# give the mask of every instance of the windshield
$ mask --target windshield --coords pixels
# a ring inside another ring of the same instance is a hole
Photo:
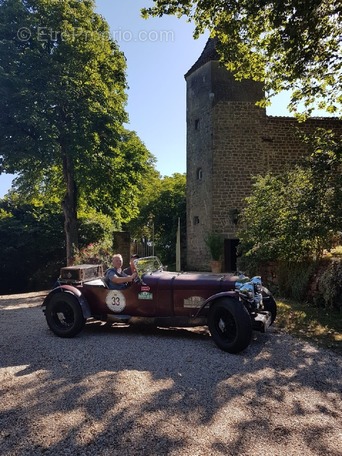
[[[158,257],[154,256],[149,256],[151,257],[143,257],[136,260],[134,260],[134,263],[139,277],[146,273],[150,273],[163,270],[163,266]]]

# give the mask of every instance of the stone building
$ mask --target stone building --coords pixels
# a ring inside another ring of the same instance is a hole
[[[236,267],[236,254],[238,221],[237,216],[244,204],[244,198],[250,194],[253,176],[271,171],[278,172],[298,160],[307,153],[306,145],[300,139],[299,129],[306,132],[312,131],[317,127],[324,127],[342,131],[342,122],[335,118],[313,118],[303,123],[298,123],[294,118],[267,116],[265,109],[256,106],[255,102],[263,97],[262,84],[254,81],[235,81],[231,74],[219,63],[214,40],[210,39],[198,60],[185,75],[187,100],[187,269],[208,270],[210,259],[209,252],[204,242],[205,235],[209,232],[217,232],[224,236],[224,255],[223,266],[225,271],[233,271]]]

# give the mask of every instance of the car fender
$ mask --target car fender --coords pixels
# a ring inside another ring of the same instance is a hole
[[[87,319],[91,317],[92,315],[89,305],[87,301],[79,289],[73,286],[69,285],[60,285],[52,290],[47,296],[44,301],[42,305],[44,312],[46,307],[46,306],[50,300],[53,295],[60,293],[68,293],[74,296],[77,300],[81,308],[84,318]]]
[[[198,310],[196,314],[195,313],[195,317],[201,316],[203,311],[206,306],[210,306],[218,299],[226,297],[237,299],[237,293],[234,291],[226,291],[224,292],[220,292],[213,295],[206,299]]]

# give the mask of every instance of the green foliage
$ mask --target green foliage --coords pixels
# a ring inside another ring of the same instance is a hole
[[[218,261],[222,258],[223,252],[223,239],[221,235],[217,233],[211,232],[212,233],[207,233],[204,239],[204,241],[210,252],[211,257],[214,261]]]
[[[19,174],[15,190],[30,198],[55,198],[62,205],[66,221],[66,241],[68,259],[72,252],[72,245],[77,245],[77,210],[82,199],[92,208],[109,215],[119,223],[127,221],[136,214],[141,180],[151,169],[154,159],[134,132],[126,131],[123,126],[128,119],[125,109],[126,99],[126,60],[111,37],[108,25],[99,14],[95,14],[95,1],[16,0],[6,1],[2,0],[0,7],[0,170]]]
[[[207,30],[219,38],[219,53],[228,70],[232,71],[237,79],[249,78],[265,82],[266,91],[270,96],[283,90],[292,90],[291,110],[297,111],[298,102],[303,102],[305,110],[310,114],[314,103],[318,103],[319,107],[333,113],[340,109],[342,101],[341,90],[341,53],[340,40],[341,8],[338,0],[292,0],[285,2],[269,0],[228,0],[223,2],[219,0],[168,0],[154,0],[154,6],[142,10],[143,17],[171,14],[179,17],[184,15],[195,24],[195,37]]]
[[[239,232],[240,243],[239,250],[243,256],[240,260],[240,267],[254,267],[261,263],[276,261],[302,262],[310,258],[319,258],[322,254],[324,249],[330,249],[333,245],[335,236],[341,228],[342,207],[341,178],[340,167],[342,163],[341,145],[328,135],[323,135],[311,143],[312,154],[302,166],[297,166],[284,172],[280,175],[274,175],[268,174],[264,177],[258,176],[255,180],[251,196],[246,199],[246,206],[242,213],[241,218],[243,227]]]
[[[4,294],[47,289],[52,286],[59,274],[60,268],[66,265],[65,250],[65,242],[63,230],[63,217],[59,204],[52,202],[45,202],[45,204],[32,204],[21,203],[17,195],[12,193],[11,197],[0,201],[0,248],[2,255],[2,260],[0,264],[0,293]],[[102,246],[110,247],[113,241],[112,233],[115,228],[109,218],[95,212],[86,214],[82,213],[79,219],[80,244],[82,248],[99,240]]]
[[[108,240],[103,240],[105,241],[95,243],[91,243],[83,248],[78,250],[75,256],[74,260],[74,264],[102,264],[104,268],[104,271],[110,267],[112,262],[113,252],[112,243],[113,245],[112,239],[109,243]]]
[[[239,231],[240,244],[239,249],[252,263],[272,261],[281,259],[286,260],[301,260],[309,255],[312,247],[311,240],[306,237],[306,230],[302,232],[302,227],[307,222],[300,217],[299,208],[301,204],[301,200],[309,189],[309,181],[305,172],[299,168],[281,176],[273,176],[268,174],[264,177],[258,176],[253,187],[252,195],[246,199],[247,206],[242,212],[241,219],[245,228]]]
[[[110,217],[92,210],[85,211],[81,211],[78,219],[79,225],[79,244],[80,248],[83,248],[90,243],[95,243],[100,242],[105,245],[111,245],[113,238],[113,234],[117,227],[113,222]]]
[[[9,2],[3,1],[0,6],[0,18],[2,26],[2,39],[0,48],[1,62],[2,97],[1,101],[2,147],[1,152],[4,156],[4,168],[9,171],[40,173],[54,165],[62,170],[63,146],[77,168],[83,169],[82,161],[87,158],[94,167],[93,173],[98,168],[100,159],[111,155],[111,148],[118,142],[121,125],[127,118],[124,108],[125,98],[125,58],[110,39],[108,26],[94,11],[94,1],[87,2],[40,0],[23,2],[16,0]],[[26,29],[29,40],[22,34]]]
[[[44,208],[25,204],[21,205],[7,201],[1,201],[2,213],[0,220],[0,247],[2,258],[0,265],[0,293],[24,292],[30,290],[39,290],[51,287],[54,279],[58,276],[60,267],[65,264],[65,248],[63,230],[63,218],[57,206],[47,204]]]
[[[277,327],[281,328],[287,332],[298,337],[317,343],[326,348],[335,349],[337,354],[342,354],[342,321],[340,312],[329,309],[324,309],[317,307],[313,307],[306,303],[294,301],[285,301],[277,299]]]
[[[331,309],[342,310],[342,262],[339,258],[338,260],[331,260],[328,267],[325,270],[319,280],[318,284],[318,288],[319,294],[316,298],[316,303],[322,303],[326,308]]]
[[[306,163],[306,168],[312,172],[313,191],[308,197],[307,206],[303,209],[308,211],[311,209],[312,218],[316,221],[318,227],[324,225],[335,234],[341,231],[342,221],[342,175],[341,171],[342,161],[342,148],[341,137],[335,136],[329,131],[318,129],[314,138],[307,139],[311,148],[312,152]]]
[[[108,268],[111,263],[113,252],[113,246],[114,232],[118,227],[114,224],[110,217],[92,210],[93,211],[84,209],[79,217],[79,248],[76,250],[74,258],[74,264],[103,264],[104,268]]]
[[[138,214],[140,200],[144,197],[145,183],[153,176],[159,173],[154,170],[155,159],[138,137],[135,132],[131,132],[126,130],[122,136],[119,144],[117,156],[110,167],[107,172],[110,185],[108,188],[99,182],[99,189],[97,195],[97,200],[94,201],[94,207],[98,208],[106,214],[111,215],[117,223],[126,223]],[[90,190],[84,196],[88,203]],[[103,205],[98,203],[103,201]]]
[[[283,297],[293,299],[297,301],[304,302],[307,300],[310,283],[314,273],[317,267],[317,263],[312,261],[308,262],[280,262],[277,266],[277,270],[278,294]]]
[[[185,194],[186,178],[185,174],[176,173],[172,176],[166,176],[161,179],[151,175],[151,180],[145,182],[145,191],[141,204],[139,216],[132,220],[126,227],[134,239],[147,238],[150,242],[154,233],[155,250],[155,254],[159,256],[162,262],[169,265],[175,263],[176,241],[176,236],[178,224],[178,217],[181,221],[181,245],[185,246],[186,208],[186,199]]]

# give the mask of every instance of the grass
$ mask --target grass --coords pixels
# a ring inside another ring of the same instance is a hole
[[[342,255],[342,246],[338,246],[331,250],[331,251],[328,255],[335,257],[341,257]]]
[[[333,350],[340,355],[342,355],[342,312],[334,311],[328,311],[323,308],[318,308],[311,305],[283,299],[277,299],[278,312],[275,324],[286,332],[306,340],[311,341],[322,347],[328,348]]]

